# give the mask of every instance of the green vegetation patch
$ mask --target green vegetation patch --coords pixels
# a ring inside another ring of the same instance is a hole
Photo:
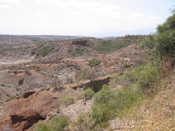
[[[126,47],[131,44],[132,44],[132,40],[106,40],[96,46],[96,50],[101,53],[107,53],[115,51],[124,47]]]
[[[123,110],[130,108],[137,103],[143,98],[143,94],[137,87],[127,88],[119,90],[115,89],[112,89],[108,87],[104,87],[101,91],[96,94],[95,97],[94,104],[92,108],[92,118],[95,122],[98,125],[102,125],[107,122],[113,118],[117,117],[115,116],[120,116]]]
[[[47,56],[50,52],[54,50],[54,47],[49,45],[45,46],[44,46],[39,49],[38,54],[43,57]]]
[[[141,66],[134,69],[128,72],[121,76],[118,76],[115,81],[117,85],[118,84],[124,85],[125,86],[121,89],[111,88],[107,86],[104,86],[102,90],[97,93],[94,97],[94,103],[92,107],[92,118],[95,122],[98,125],[102,125],[112,119],[116,117],[121,117],[123,116],[123,112],[128,110],[134,106],[139,104],[141,100],[145,97],[150,95],[148,92],[149,90],[154,91],[155,87],[155,83],[157,83],[159,79],[159,70],[156,65],[150,64],[146,64],[148,65]]]
[[[72,55],[72,56],[77,57],[82,56],[88,53],[88,49],[80,47],[78,48],[73,49],[75,50],[70,49],[70,51]]]
[[[93,67],[97,66],[101,64],[101,61],[97,59],[94,58],[88,61],[89,65],[89,66]]]
[[[48,123],[38,123],[35,128],[35,131],[65,131],[65,128],[69,125],[68,118],[67,118],[63,116],[57,116],[53,117]]]
[[[161,33],[158,35],[157,34],[156,41],[157,41],[156,48],[157,54],[160,54],[160,56],[166,56],[164,57],[168,56],[175,57],[175,31],[173,30],[174,31],[169,31]]]
[[[87,100],[91,99],[94,95],[96,93],[90,88],[86,89],[84,91],[84,98]]]
[[[74,98],[70,96],[65,96],[61,99],[61,103],[65,105],[66,106],[70,106],[68,105],[74,104]]]
[[[143,89],[154,88],[154,83],[160,79],[160,70],[156,65],[152,64],[146,64],[148,65],[141,66],[134,69],[128,72],[121,76],[116,78],[116,82],[120,84],[120,83],[125,85],[128,86],[132,84],[136,84],[141,88]]]
[[[158,30],[156,34],[151,36],[147,38],[142,42],[142,46],[152,50],[153,52],[154,53],[162,59],[167,58],[165,57],[170,57],[174,58],[175,56],[175,26],[174,22],[175,24],[175,13],[173,13],[173,15],[168,18],[166,22],[158,27]]]

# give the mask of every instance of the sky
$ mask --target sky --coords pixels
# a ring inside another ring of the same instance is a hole
[[[167,17],[171,15],[171,11],[175,5],[175,0],[0,0],[0,34],[7,34],[30,35],[70,35],[103,37],[114,36],[119,36],[131,34],[147,34],[154,33],[158,25],[163,23],[167,18]]]

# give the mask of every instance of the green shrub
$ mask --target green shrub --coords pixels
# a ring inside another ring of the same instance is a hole
[[[90,119],[90,115],[87,113],[82,113],[84,114],[80,114],[78,117],[77,122],[76,120],[77,131],[92,131],[93,129],[93,124],[94,124],[91,118]]]
[[[138,86],[139,87],[143,89],[154,88],[154,83],[159,80],[160,75],[160,71],[159,71],[160,69],[156,66],[158,65],[150,64],[146,64],[148,65],[141,66],[134,69],[130,71],[119,77],[117,77],[116,82],[119,83],[123,84],[128,86],[132,84],[137,84]]]
[[[123,112],[123,110],[131,108],[132,106],[138,104],[138,102],[140,102],[144,96],[144,95],[141,89],[136,85],[132,85],[131,87],[122,89],[118,91],[117,92],[116,99],[115,97],[116,112],[119,117],[122,110]]]
[[[151,35],[146,37],[139,43],[141,48],[144,48],[152,50],[155,48],[156,41],[155,38],[156,38],[155,35]]]
[[[149,49],[155,49],[153,50],[156,55],[154,56],[158,56],[162,59],[164,59],[166,57],[173,57],[174,59],[175,55],[175,29],[174,31],[175,27],[175,13],[173,13],[173,15],[169,17],[165,23],[159,26],[157,30],[158,30],[156,35],[151,36],[146,38],[148,39],[144,41],[143,40],[142,45],[146,46]]]
[[[171,31],[175,29],[175,13],[173,13],[173,15],[168,18],[166,22],[158,27],[158,33],[162,33],[167,31]]]
[[[66,106],[68,106],[74,103],[74,101],[73,97],[69,96],[65,96],[61,99],[61,103],[65,105]]]
[[[157,35],[157,44],[156,48],[157,54],[160,54],[160,56],[169,56],[174,57],[175,55],[175,31],[166,31],[168,32],[159,33],[161,34]]]
[[[101,61],[97,59],[93,58],[95,59],[92,59],[88,61],[89,65],[89,66],[93,67],[97,66],[101,64]]]
[[[143,68],[139,73],[138,80],[137,82],[139,86],[143,89],[147,89],[154,88],[155,86],[154,84],[158,81],[160,76],[158,67],[155,66],[151,64],[147,64],[149,65],[143,66]]]
[[[115,51],[124,47],[126,47],[131,44],[132,44],[132,40],[107,40],[103,41],[99,44],[98,45],[96,48],[97,51],[101,53],[107,53]]]
[[[160,25],[157,29],[157,33],[153,35],[145,37],[147,38],[141,42],[141,47],[145,47],[150,50],[149,51],[152,61],[156,61],[159,64],[163,63],[162,64],[162,66],[166,66],[165,63],[169,63],[169,65],[172,66],[168,68],[172,68],[175,62],[175,28],[175,12],[173,12],[172,16],[169,17],[164,24]]]
[[[173,12],[173,15],[168,18],[166,22],[158,27],[157,40],[156,38],[157,42],[156,50],[155,52],[160,56],[160,60],[164,61],[163,62],[162,64],[163,68],[165,66],[166,68],[166,63],[169,63],[169,67],[167,67],[171,69],[170,70],[173,68],[175,61],[175,29],[174,31],[175,27],[175,12]]]
[[[51,129],[47,124],[43,123],[38,123],[40,124],[36,124],[38,125],[36,126],[35,131],[53,131]]]
[[[35,131],[64,131],[65,130],[65,126],[66,127],[69,125],[68,120],[69,119],[63,116],[55,116],[55,117],[51,119],[48,123],[40,123],[36,125]]]
[[[40,47],[38,54],[42,56],[43,57],[47,56],[54,48],[55,47],[49,46],[45,46],[41,48]]]
[[[51,127],[52,131],[64,131],[65,127],[69,125],[68,120],[67,118],[63,116],[58,116],[60,117],[55,117],[51,120],[49,124]]]
[[[147,94],[148,93],[144,91],[151,90],[155,89],[155,84],[159,79],[159,70],[156,65],[150,64],[146,64],[148,65],[141,66],[134,69],[117,78],[116,82],[122,84],[126,84],[127,82],[127,88],[118,89],[114,89],[110,88],[107,86],[103,87],[102,90],[97,93],[96,94],[94,98],[94,103],[92,107],[92,118],[98,126],[99,123],[100,125],[106,122],[114,117],[123,115],[122,112],[132,107],[133,106],[138,104]]]
[[[122,111],[131,107],[135,104],[142,99],[143,95],[143,94],[137,87],[129,88],[118,90],[105,87],[102,90],[95,95],[94,103],[92,107],[92,118],[95,122],[98,126],[98,124],[101,125],[105,123],[109,120],[117,116],[120,116]]]
[[[92,89],[88,88],[89,89],[85,89],[84,94],[84,98],[87,100],[91,99],[94,95],[95,93]]]
[[[114,98],[114,95],[113,90],[106,85],[104,86],[103,86],[102,90],[96,94],[94,100],[96,104],[101,104],[106,103]]]
[[[102,105],[98,104],[99,105],[93,106],[92,111],[92,118],[95,122],[96,125],[102,125],[112,118],[112,116],[115,116],[115,112],[114,108],[108,107],[106,105]]]
[[[94,103],[92,107],[92,118],[95,122],[96,124],[100,124],[100,125],[104,123],[105,122],[107,122],[114,114],[115,116],[115,104],[114,106],[113,102],[115,98],[115,95],[113,91],[109,88],[103,88],[101,91],[96,94],[94,99]]]
[[[127,72],[120,76],[117,76],[115,81],[118,85],[119,84],[123,85],[128,86],[132,84],[137,82],[138,80],[140,71],[143,69],[143,66],[139,66],[141,67],[138,67],[128,72]]]

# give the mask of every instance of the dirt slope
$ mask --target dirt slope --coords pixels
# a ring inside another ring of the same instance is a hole
[[[174,131],[175,129],[175,94],[174,96],[175,90],[175,73],[171,73],[167,78],[165,78],[161,84],[161,88],[159,86],[158,93],[153,96],[155,97],[151,97],[144,100],[141,104],[141,105],[136,106],[128,111],[122,119],[116,119],[111,121],[110,124],[110,128],[107,129],[111,129],[115,131]]]
[[[160,131],[171,131],[175,130],[175,94],[174,96],[175,90],[175,74],[173,73],[167,80],[168,85],[163,85],[165,86],[155,97],[151,100],[146,100],[142,106],[137,110],[136,110],[134,114],[135,114],[133,118],[135,118],[134,123],[135,121],[135,127],[133,130],[153,131],[157,130]]]

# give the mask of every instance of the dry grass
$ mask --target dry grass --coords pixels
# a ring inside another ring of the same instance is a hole
[[[169,80],[168,85],[166,88],[162,88],[160,92],[153,97],[151,98],[149,98],[143,101],[143,103],[139,108],[137,107],[132,108],[127,114],[126,118],[124,119],[132,120],[133,126],[132,124],[132,129],[124,129],[122,130],[132,131],[130,130],[137,131],[175,131],[175,76],[172,76]]]

